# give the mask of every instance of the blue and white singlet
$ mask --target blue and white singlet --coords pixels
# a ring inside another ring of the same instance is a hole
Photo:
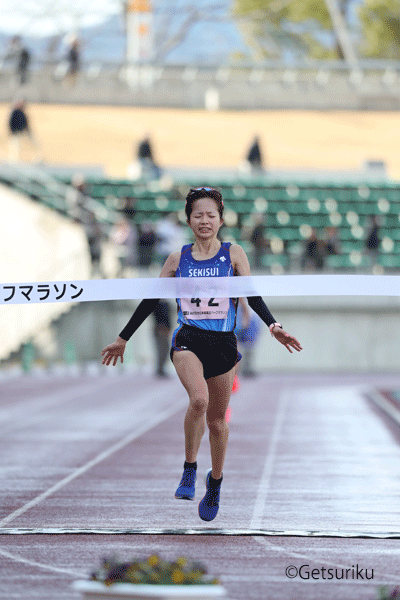
[[[235,327],[237,306],[237,299],[227,298],[182,298],[177,300],[178,308],[178,322],[180,326],[184,324],[212,331],[233,331]],[[231,242],[222,242],[219,252],[212,258],[200,261],[193,259],[191,250],[192,243],[182,247],[179,265],[175,277],[225,277],[234,275],[229,252]]]

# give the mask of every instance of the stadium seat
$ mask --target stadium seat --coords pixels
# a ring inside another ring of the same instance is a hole
[[[251,221],[253,213],[265,213],[266,236],[282,240],[283,246],[277,241],[274,247],[277,254],[265,254],[264,265],[277,273],[290,267],[289,253],[295,258],[300,254],[311,227],[316,228],[321,236],[325,227],[333,225],[338,226],[342,255],[326,257],[326,269],[355,271],[369,269],[371,265],[364,251],[366,233],[370,215],[378,215],[380,220],[380,239],[385,242],[380,247],[379,265],[385,269],[400,270],[400,186],[395,183],[337,183],[333,181],[328,183],[304,182],[264,181],[255,179],[250,181],[215,181],[212,185],[221,189],[225,202],[226,212],[231,211],[237,215],[240,223]],[[104,212],[99,211],[99,219],[105,222],[111,222],[107,212],[122,211],[124,197],[135,198],[135,209],[134,222],[139,224],[144,220],[156,221],[169,212],[182,212],[184,204],[182,199],[188,187],[197,187],[205,182],[189,181],[179,183],[179,193],[174,189],[161,192],[159,187],[144,181],[132,182],[126,179],[114,179],[87,177],[88,195],[104,206]],[[7,185],[12,185],[24,193],[65,214],[66,208],[65,198],[22,173],[18,180],[3,179]],[[223,236],[238,243],[251,254],[254,246],[248,241],[242,240],[240,227],[236,226],[223,228]],[[65,176],[57,178],[65,184],[70,184],[72,180]],[[194,71],[187,70],[185,75],[188,79],[194,75]]]
[[[398,254],[381,254],[378,258],[378,263],[385,268],[400,270],[400,255]]]
[[[265,267],[270,267],[274,265],[279,265],[284,268],[287,269],[289,266],[289,258],[287,255],[281,254],[265,254],[262,258],[262,266]]]

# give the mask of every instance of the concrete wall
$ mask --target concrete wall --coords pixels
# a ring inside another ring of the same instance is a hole
[[[273,298],[266,301],[274,316],[281,321],[285,329],[301,342],[304,351],[291,354],[272,337],[266,327],[262,325],[260,338],[256,347],[254,365],[257,371],[368,371],[394,371],[400,369],[400,318],[400,298],[340,297],[335,298],[315,297],[295,298]],[[137,302],[98,302],[75,305],[72,311],[60,319],[55,334],[59,347],[59,357],[67,343],[72,341],[75,346],[78,361],[100,361],[101,348],[113,342],[130,317]],[[139,329],[128,343],[126,353],[127,364],[133,363],[153,368],[155,348],[152,333],[153,322],[151,316]],[[171,303],[175,322],[175,304]]]
[[[280,68],[273,69],[185,67],[133,67],[127,70],[117,65],[113,67],[101,67],[94,77],[92,67],[88,64],[72,86],[55,76],[56,67],[46,67],[31,73],[28,83],[21,87],[10,72],[0,72],[0,102],[10,102],[20,96],[31,102],[94,104],[161,107],[204,108],[209,100],[209,109],[295,109],[400,110],[400,80],[395,70],[373,70],[357,73],[331,68],[290,69]]]
[[[0,186],[0,202],[1,208],[0,231],[0,283],[62,281],[86,279],[90,276],[90,258],[86,236],[81,226],[72,223],[67,219],[4,186]],[[12,352],[16,351],[21,344],[44,331],[50,322],[64,312],[70,309],[70,303],[2,306],[0,313],[0,359],[5,359]]]
[[[285,328],[301,342],[303,349],[301,353],[290,354],[283,346],[278,345],[264,327],[257,350],[256,363],[258,369],[285,370],[318,370],[325,371],[344,370],[359,371],[400,370],[399,344],[400,340],[400,299],[388,297],[343,297],[329,298],[312,296],[296,298],[273,298],[267,303],[275,317],[281,321]]]

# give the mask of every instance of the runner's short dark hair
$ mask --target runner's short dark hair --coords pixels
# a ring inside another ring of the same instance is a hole
[[[199,199],[204,198],[212,198],[216,202],[218,209],[219,214],[221,219],[223,218],[224,205],[221,193],[216,189],[209,187],[201,187],[199,188],[191,188],[186,198],[185,212],[188,220],[190,220],[190,216],[192,212],[194,202]]]

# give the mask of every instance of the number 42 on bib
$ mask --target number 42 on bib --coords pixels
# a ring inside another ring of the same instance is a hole
[[[208,299],[204,298],[181,298],[181,304],[182,312],[185,317],[191,320],[202,319],[226,319],[229,311],[229,298],[212,298]]]

